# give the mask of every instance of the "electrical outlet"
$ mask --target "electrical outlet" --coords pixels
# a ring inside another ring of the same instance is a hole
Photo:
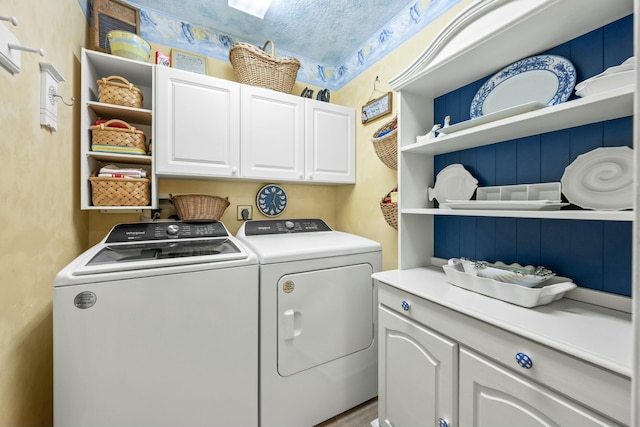
[[[252,218],[252,206],[250,205],[237,205],[237,219],[238,221],[251,220]],[[246,218],[245,217],[244,219],[242,214],[244,210],[248,211],[248,214]]]

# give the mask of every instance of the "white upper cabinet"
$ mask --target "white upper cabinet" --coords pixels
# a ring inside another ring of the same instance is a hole
[[[355,109],[282,93],[254,86],[242,85],[241,96],[241,172],[242,178],[265,179],[314,183],[355,183]]]
[[[157,113],[155,140],[153,144],[157,162],[156,168],[158,176],[189,177],[193,178],[208,177],[240,177],[240,84],[234,82],[172,68],[157,66],[156,71],[156,89],[155,106]]]
[[[319,182],[355,183],[355,110],[343,106],[306,99],[306,113],[305,128],[306,138],[305,155],[306,159],[305,180]]]
[[[292,181],[304,181],[304,105],[305,98],[294,96],[263,88],[246,85],[242,85],[241,96],[241,121],[242,125],[241,136],[241,164],[242,176],[246,178]]]

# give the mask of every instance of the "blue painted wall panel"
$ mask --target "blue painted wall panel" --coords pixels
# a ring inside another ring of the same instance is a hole
[[[436,216],[434,249],[436,257],[447,258],[463,256],[474,259],[512,263],[543,265],[562,275],[570,278],[583,287],[624,295],[631,295],[631,275],[632,225],[626,222],[528,219],[518,218],[449,217]],[[436,174],[446,166],[456,163],[462,163],[479,182],[479,186],[506,185],[560,181],[566,167],[579,155],[599,147],[612,146],[632,146],[632,117],[617,119],[533,136],[435,157],[434,166]],[[576,68],[578,82],[601,72],[608,67],[617,65],[633,55],[633,18],[630,16],[556,47],[545,53],[560,55],[570,59]],[[489,76],[434,100],[434,123],[443,123],[444,116],[450,115],[453,123],[468,119],[471,100]]]

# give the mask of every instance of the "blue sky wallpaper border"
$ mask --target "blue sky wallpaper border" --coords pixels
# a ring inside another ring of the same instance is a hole
[[[420,0],[413,3],[387,22],[385,26],[372,36],[359,48],[338,65],[324,64],[281,49],[276,45],[276,54],[280,57],[295,57],[302,63],[297,76],[297,81],[334,90],[338,90],[389,53],[463,0]],[[134,2],[129,2],[141,10],[140,34],[145,40],[175,48],[222,60],[229,61],[229,49],[237,42],[245,41],[230,35],[221,33],[212,28],[192,24],[155,10],[141,7]],[[78,0],[83,11],[89,19],[88,0]]]

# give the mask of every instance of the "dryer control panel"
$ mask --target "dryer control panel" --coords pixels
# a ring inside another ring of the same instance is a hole
[[[333,231],[322,219],[278,219],[276,220],[265,220],[247,221],[244,225],[244,232],[246,236],[297,233],[329,231]]]

